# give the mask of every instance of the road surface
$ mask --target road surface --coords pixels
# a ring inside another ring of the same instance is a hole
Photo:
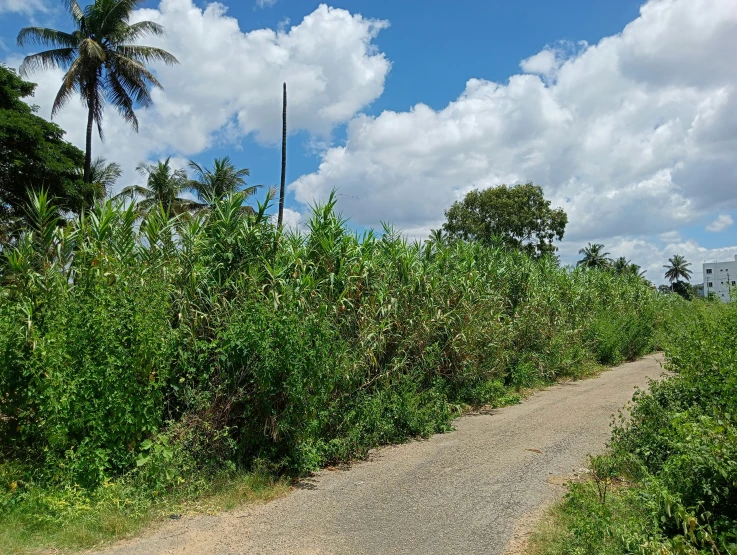
[[[254,505],[215,517],[197,516],[171,522],[141,538],[114,546],[104,553],[108,555],[157,554],[197,555],[258,554],[504,554],[543,509],[562,494],[561,483],[585,467],[587,454],[601,452],[610,436],[611,417],[630,400],[635,387],[647,387],[648,378],[657,378],[663,373],[658,356],[650,356],[605,372],[597,378],[560,384],[539,392],[515,406],[463,416],[455,422],[455,431],[423,440],[376,450],[368,460],[341,471],[326,470],[301,482],[292,494],[263,505]]]

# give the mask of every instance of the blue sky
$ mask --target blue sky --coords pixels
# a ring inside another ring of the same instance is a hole
[[[696,281],[700,281],[700,262],[736,254],[732,223],[737,207],[737,141],[737,62],[732,58],[737,34],[737,4],[731,0],[561,1],[522,0],[517,2],[344,0],[323,4],[294,0],[224,2],[219,7],[197,0],[165,0],[146,3],[140,19],[156,19],[168,29],[162,45],[180,58],[179,68],[156,68],[167,91],[155,97],[156,105],[141,117],[140,136],[134,136],[108,111],[108,142],[95,145],[95,153],[121,161],[126,171],[123,180],[135,180],[134,163],[169,155],[182,164],[189,158],[208,165],[214,156],[230,155],[238,165],[251,168],[251,183],[278,184],[280,156],[278,145],[280,85],[284,78],[290,84],[289,206],[293,222],[303,219],[309,203],[337,187],[340,207],[359,229],[388,221],[418,238],[442,223],[442,210],[471,188],[532,180],[569,213],[570,223],[561,251],[564,262],[575,262],[578,250],[589,241],[603,242],[614,256],[624,255],[648,269],[648,277],[659,283],[660,266],[677,251],[697,265]],[[0,58],[17,67],[23,53],[14,46],[18,29],[31,23],[64,28],[68,25],[58,0],[0,0]],[[70,106],[57,118],[72,142],[81,144],[84,121],[81,106]],[[36,100],[46,118],[60,74],[33,75],[39,86]],[[229,50],[222,68],[212,64],[212,51]]]

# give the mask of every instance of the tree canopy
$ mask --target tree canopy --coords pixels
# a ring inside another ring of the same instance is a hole
[[[553,240],[562,240],[568,220],[566,213],[560,208],[551,208],[550,201],[545,199],[541,187],[532,183],[512,186],[503,185],[483,190],[474,190],[468,193],[462,201],[455,202],[445,213],[446,219],[442,229],[452,238],[467,240],[477,240],[488,243],[496,241],[509,248],[518,249],[535,256],[542,256],[553,253],[558,249],[553,244]]]
[[[36,115],[36,109],[22,100],[33,96],[36,85],[21,78],[12,70],[0,64],[0,219],[5,230],[15,220],[23,216],[31,191],[44,189],[61,209],[67,211],[78,211],[92,202],[94,195],[93,189],[83,184],[79,173],[84,161],[84,152],[64,140],[64,132],[60,127]]]

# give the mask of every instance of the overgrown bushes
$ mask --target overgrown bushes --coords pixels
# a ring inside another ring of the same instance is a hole
[[[315,209],[306,233],[280,233],[265,214],[265,205],[254,215],[245,214],[237,197],[223,199],[208,214],[169,221],[161,210],[151,212],[139,226],[132,210],[105,204],[70,225],[59,228],[52,204],[41,194],[32,208],[31,229],[13,244],[4,246],[0,303],[0,414],[2,455],[39,480],[92,488],[123,473],[152,473],[174,488],[188,469],[246,466],[256,459],[268,460],[276,467],[301,473],[330,461],[349,459],[376,445],[445,430],[464,404],[499,403],[508,398],[510,387],[526,387],[576,373],[594,362],[615,363],[651,349],[659,299],[637,276],[618,277],[606,272],[563,269],[552,257],[536,261],[523,254],[468,242],[448,242],[438,237],[424,243],[408,243],[392,230],[356,236],[333,211],[333,201]],[[22,496],[22,487],[6,495]]]
[[[592,459],[592,467],[608,460],[618,486],[606,500],[599,499],[592,484],[575,484],[558,514],[560,533],[542,542],[541,553],[584,553],[737,554],[737,340],[737,306],[704,301],[687,302],[669,295],[668,317],[661,329],[669,369],[677,373],[673,377],[651,384],[649,392],[638,392],[634,398],[630,420],[621,422],[614,430],[611,454]]]

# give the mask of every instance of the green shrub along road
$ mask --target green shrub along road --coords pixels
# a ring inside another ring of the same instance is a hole
[[[56,208],[41,194],[31,207],[29,231],[3,253],[0,316],[0,529],[19,551],[34,543],[78,546],[131,531],[117,524],[95,536],[53,535],[83,519],[88,530],[96,513],[142,516],[160,498],[197,498],[214,481],[258,467],[273,473],[300,474],[330,462],[362,457],[370,447],[445,431],[465,405],[514,403],[517,390],[588,371],[597,364],[615,364],[650,351],[663,313],[663,299],[638,276],[616,276],[612,272],[562,268],[553,257],[539,259],[491,245],[434,238],[423,243],[408,243],[393,231],[357,236],[334,211],[334,199],[315,209],[304,233],[280,233],[260,206],[255,215],[244,212],[238,195],[219,200],[208,213],[169,220],[163,210],[152,210],[138,226],[136,212],[108,202],[65,226],[58,226]]]
[[[533,542],[532,553],[565,554],[735,554],[737,548],[737,305],[703,301],[685,302],[674,297],[663,328],[662,341],[673,377],[651,385],[650,391],[637,393],[633,402],[630,422],[621,422],[614,429],[610,454],[592,459],[593,481],[573,486],[565,501],[554,510],[550,519],[542,526]]]

